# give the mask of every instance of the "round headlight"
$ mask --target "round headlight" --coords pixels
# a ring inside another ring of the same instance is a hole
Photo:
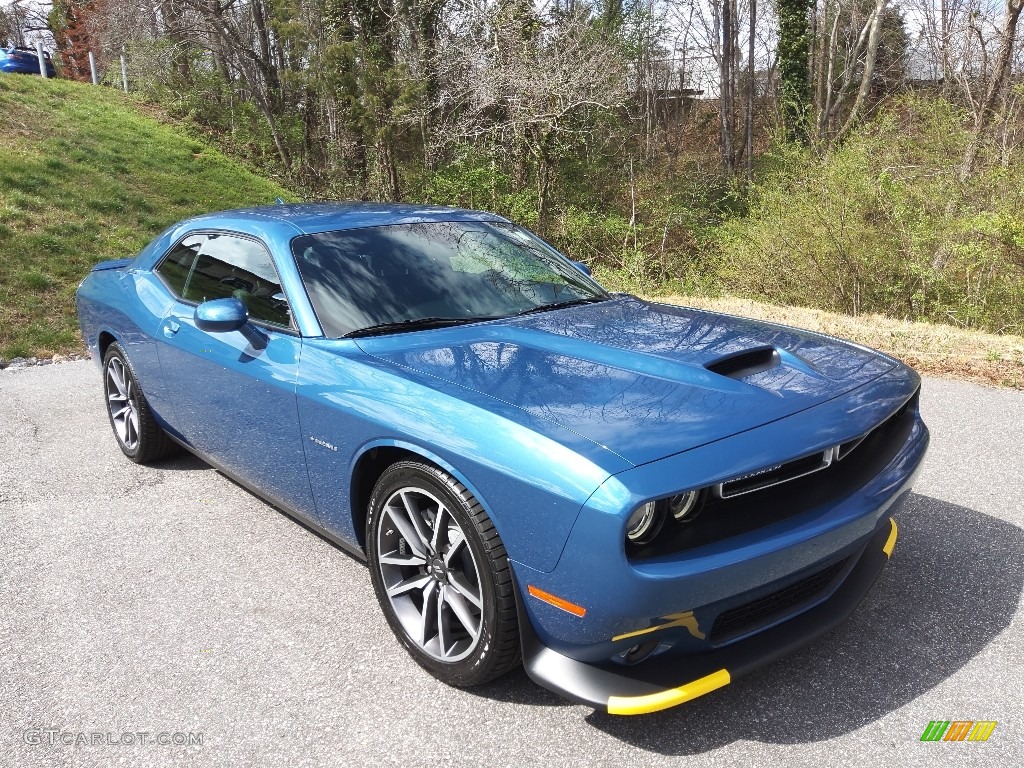
[[[695,490],[681,494],[677,494],[669,499],[669,508],[673,518],[678,522],[683,523],[689,522],[694,519],[699,511],[699,492]]]
[[[633,544],[645,544],[650,542],[657,534],[660,529],[663,519],[662,510],[656,502],[648,502],[635,510],[631,515],[627,523],[627,540]]]

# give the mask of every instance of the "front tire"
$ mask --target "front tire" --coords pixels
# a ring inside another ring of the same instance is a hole
[[[468,490],[446,472],[422,462],[404,461],[388,467],[376,484],[368,507],[367,548],[372,582],[384,615],[396,637],[417,662],[438,679],[450,685],[465,687],[487,683],[514,668],[520,659],[518,623],[511,569],[503,544],[486,512]]]
[[[120,448],[128,458],[137,463],[147,463],[164,457],[174,452],[177,446],[166,434],[154,418],[131,365],[121,346],[112,342],[104,356],[103,371],[104,391],[110,423]]]

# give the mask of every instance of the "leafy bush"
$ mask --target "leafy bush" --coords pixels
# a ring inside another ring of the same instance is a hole
[[[970,180],[960,183],[957,170],[968,139],[966,115],[944,99],[906,96],[839,147],[819,157],[812,150],[781,143],[769,152],[761,180],[752,191],[748,215],[725,222],[713,238],[722,255],[721,278],[728,290],[783,303],[805,305],[849,313],[878,312],[901,318],[939,320],[987,330],[1018,331],[1024,326],[1024,218],[1021,214],[1024,162],[987,157]]]

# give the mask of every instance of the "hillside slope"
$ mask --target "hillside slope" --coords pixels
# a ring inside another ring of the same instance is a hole
[[[94,262],[131,256],[170,223],[201,212],[272,202],[276,196],[292,197],[283,187],[256,175],[196,138],[144,114],[136,101],[112,89],[64,81],[0,74],[0,358],[60,353],[80,349],[73,297],[76,288]]]

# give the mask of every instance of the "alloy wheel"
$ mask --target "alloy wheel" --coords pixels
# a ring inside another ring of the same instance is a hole
[[[116,434],[123,445],[130,451],[137,447],[139,442],[139,420],[137,391],[132,377],[119,357],[111,357],[108,362],[106,376],[106,390],[109,412]]]
[[[483,619],[483,604],[479,567],[462,527],[446,506],[435,496],[418,487],[404,487],[392,494],[386,502],[379,518],[376,540],[378,566],[387,596],[395,615],[408,638],[434,660],[450,663],[458,662],[471,654],[479,643]]]

